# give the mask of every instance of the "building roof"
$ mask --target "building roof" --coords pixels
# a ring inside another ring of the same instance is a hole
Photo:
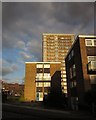
[[[75,34],[69,34],[57,33],[43,33],[43,35],[63,35],[67,36],[70,35],[74,35],[75,37]]]
[[[95,35],[79,35],[76,37],[88,38],[92,38],[96,37]]]
[[[62,63],[60,62],[25,62],[25,64],[36,63],[56,63],[54,64]]]
[[[96,38],[96,36],[94,35],[78,35],[72,45],[70,49],[65,57],[65,60],[72,49],[77,40],[77,38]]]

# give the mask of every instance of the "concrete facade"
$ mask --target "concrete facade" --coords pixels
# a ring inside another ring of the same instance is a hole
[[[75,38],[74,39],[74,34],[52,34],[44,33],[42,37],[42,48],[43,46],[42,51],[42,57],[44,58],[42,58],[44,62],[59,62],[63,63],[61,65],[61,75],[62,79],[61,80],[62,92],[67,93],[67,87],[66,76],[65,61],[64,59],[68,52],[71,47],[72,43],[73,43]]]

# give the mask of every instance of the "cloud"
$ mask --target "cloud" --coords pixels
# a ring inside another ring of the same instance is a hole
[[[13,72],[12,68],[8,67],[3,67],[2,70],[2,75],[5,76],[8,74],[12,73]]]
[[[31,59],[33,56],[30,55],[25,52],[21,51],[20,54],[22,58],[22,59],[26,60],[27,59]]]
[[[10,74],[19,70],[19,66],[17,64],[13,63],[10,62],[4,59],[2,59],[2,68],[0,69],[0,73],[2,76],[6,76],[6,75]],[[0,59],[0,61],[1,61],[1,60]]]
[[[72,3],[62,3],[64,4],[60,3],[58,3],[54,4],[53,2],[54,12],[53,11],[54,18],[55,18],[57,22],[62,22],[64,24],[70,25],[73,29],[74,31],[74,27],[77,27],[77,30],[79,34],[78,25],[81,25],[82,30],[83,29],[90,24],[94,27],[93,25],[94,19],[94,3],[84,3],[80,2],[74,3],[70,2]]]
[[[71,3],[65,2],[15,2],[3,2],[2,11],[2,41],[3,57],[4,57],[2,61],[2,70],[3,78],[4,78],[8,81],[13,81],[16,79],[20,81],[20,77],[25,76],[23,75],[24,71],[24,62],[29,61],[42,61],[42,33],[62,33],[66,34],[71,33],[76,35],[81,34],[94,34],[94,3],[88,2],[84,3],[84,2],[75,3],[69,2]]]
[[[27,45],[27,49],[32,52],[35,53],[36,52],[40,52],[42,46],[41,45],[40,41],[34,40],[32,40],[28,42]]]
[[[19,68],[17,64],[12,64],[11,68],[12,68],[13,71],[15,71],[19,70]]]
[[[19,67],[17,65],[13,64],[9,67],[2,66],[2,76],[6,76],[6,75],[10,74],[19,70]]]
[[[14,46],[17,48],[21,49],[25,49],[25,42],[23,41],[17,41],[16,45]]]
[[[9,48],[8,49],[14,48],[21,49],[26,48],[23,50],[27,50],[27,52],[29,55],[32,51],[32,55],[34,55],[36,59],[37,56],[39,61],[40,59],[41,61],[42,51],[42,33],[46,32],[53,33],[62,33],[87,34],[93,34],[94,32],[94,4],[92,3],[85,3],[81,2],[77,3],[63,3],[57,2],[59,3],[54,3],[48,2],[50,3],[43,2],[39,3],[32,2],[28,3],[22,2],[21,3],[17,2],[16,3],[12,2],[14,3],[3,3],[3,12],[2,16],[3,20],[3,49]],[[24,56],[24,55],[25,54],[21,55]]]

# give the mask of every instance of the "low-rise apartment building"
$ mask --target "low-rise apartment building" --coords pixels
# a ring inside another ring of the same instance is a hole
[[[77,109],[78,106],[77,103],[82,104],[84,103],[84,98],[85,92],[86,92],[91,89],[95,87],[96,90],[96,36],[92,35],[78,35],[76,39],[70,50],[67,55],[65,59],[66,65],[67,84],[68,92],[68,99],[69,107],[71,107],[73,109]]]
[[[61,66],[61,62],[26,62],[25,65],[25,84],[24,93],[24,97],[26,101],[43,101],[44,95],[48,95],[49,91],[50,91],[51,83],[51,78],[56,72],[57,71],[59,70],[60,71]],[[59,79],[60,81],[62,80],[57,78],[59,77],[56,78],[57,82]]]

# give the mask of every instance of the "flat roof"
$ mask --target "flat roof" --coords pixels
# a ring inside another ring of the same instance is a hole
[[[64,33],[66,34],[60,33],[43,33],[43,35],[66,35],[64,36],[73,35],[75,36],[75,34],[70,34]]]
[[[60,62],[25,62],[26,64],[35,63],[56,63],[54,64],[62,63]]]
[[[79,37],[86,38],[95,38],[96,36],[94,35],[77,35],[77,36],[71,47],[68,52],[66,56],[65,55],[65,60],[71,51],[73,47],[76,42],[78,37],[81,38]]]
[[[95,35],[78,35],[78,37],[88,38],[86,37],[91,38],[92,38],[96,37]]]

